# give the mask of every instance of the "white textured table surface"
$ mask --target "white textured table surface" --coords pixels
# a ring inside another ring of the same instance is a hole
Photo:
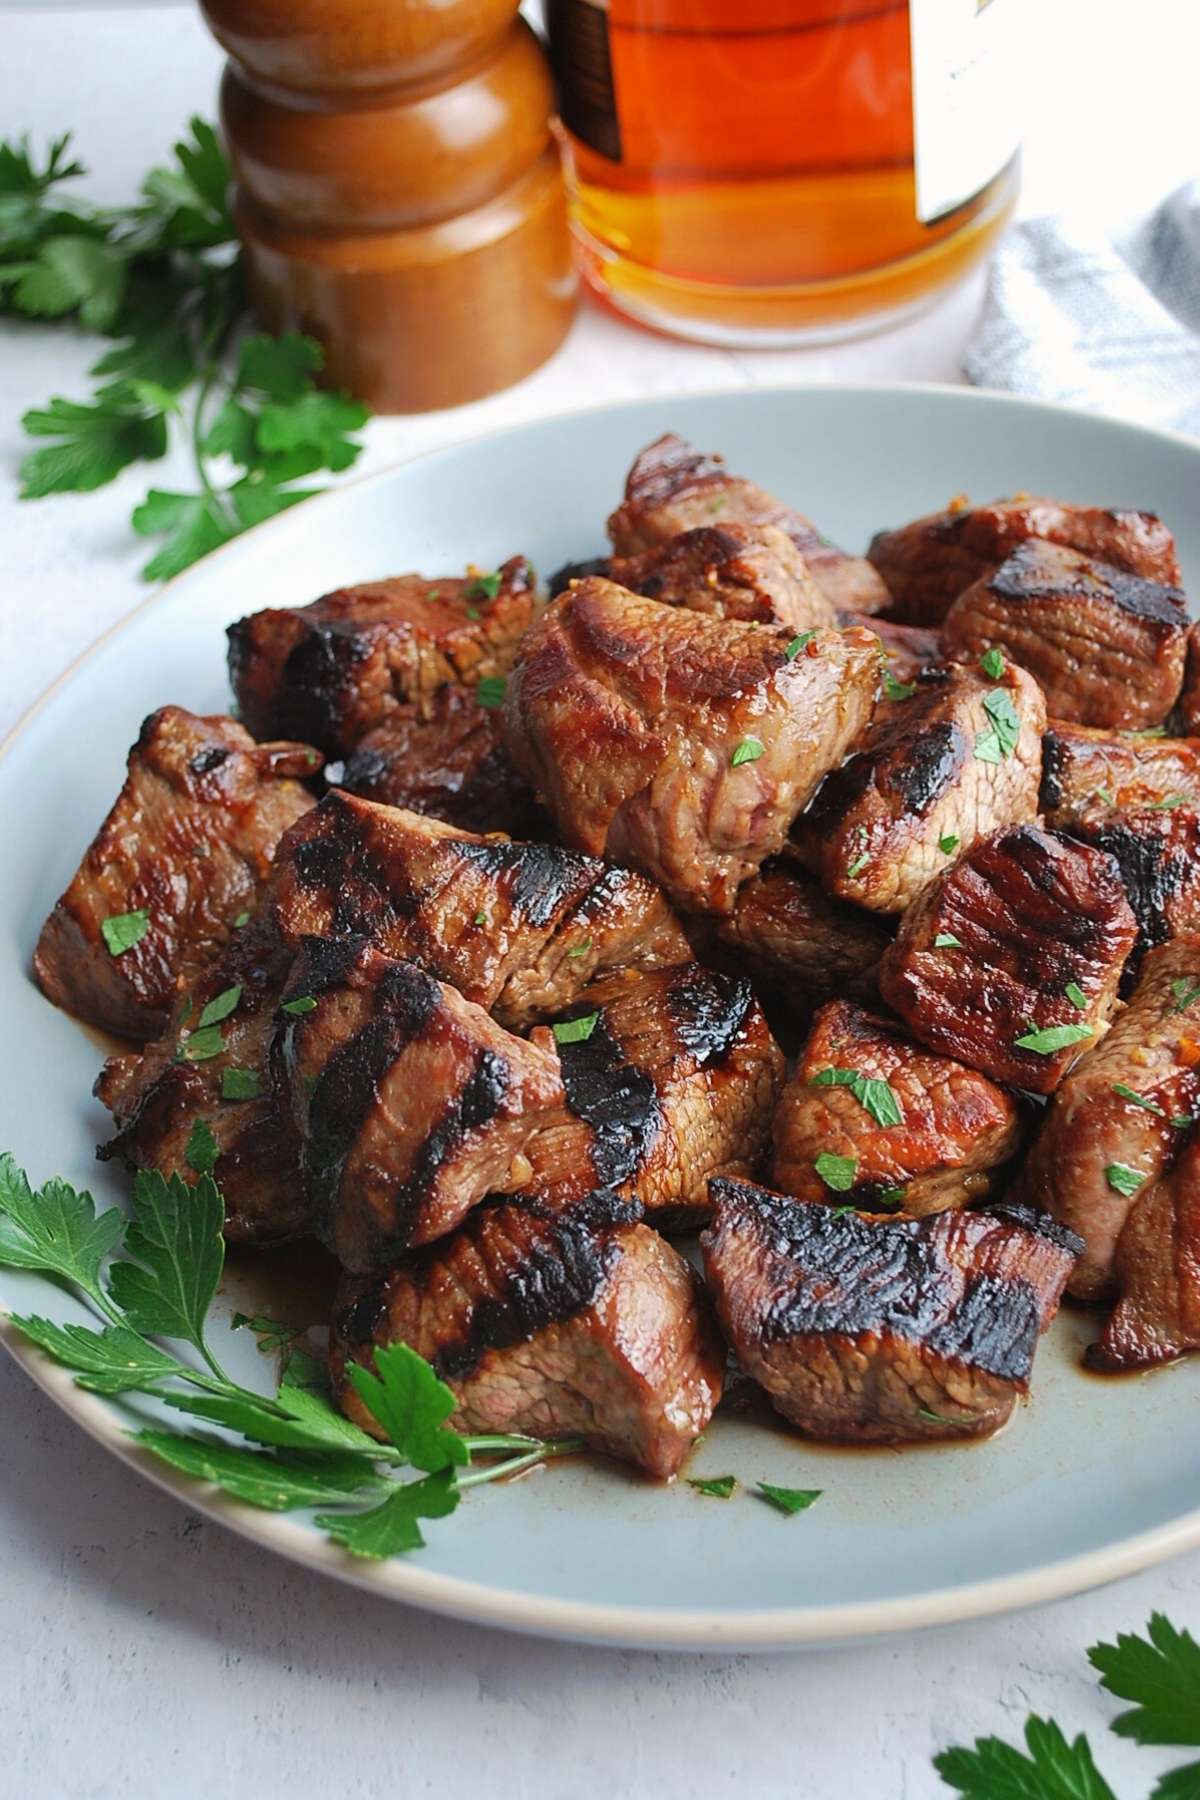
[[[272,1559],[186,1512],[101,1453],[0,1357],[0,1679],[6,1740],[0,1794],[94,1800],[256,1794],[491,1796],[491,1800],[573,1800],[573,1796],[804,1796],[806,1800],[945,1794],[929,1763],[936,1748],[989,1731],[1015,1738],[1030,1706],[1086,1731],[1121,1796],[1146,1793],[1156,1761],[1106,1733],[1113,1707],[1098,1693],[1082,1652],[1089,1641],[1140,1625],[1154,1606],[1196,1629],[1200,1621],[1200,1554],[1055,1608],[888,1645],[803,1656],[689,1658],[594,1651],[520,1640],[396,1609]],[[1027,63],[1027,211],[1062,206],[1122,217],[1186,174],[1195,155],[1195,29],[1175,0],[1145,0],[1133,9],[1043,0]],[[80,395],[93,345],[62,330],[9,327],[0,332],[0,731],[87,644],[142,596],[127,515],[148,482],[136,471],[98,495],[19,506],[14,499],[20,411],[55,392]],[[124,199],[194,109],[212,115],[218,57],[189,9],[108,11],[7,7],[0,1],[0,135],[28,127],[39,138],[72,125],[99,196]],[[364,469],[505,423],[622,396],[842,377],[952,379],[980,296],[975,285],[901,332],[826,352],[749,355],[676,346],[586,310],[560,356],[516,390],[454,413],[373,424]],[[173,470],[159,464],[155,484],[171,486]]]

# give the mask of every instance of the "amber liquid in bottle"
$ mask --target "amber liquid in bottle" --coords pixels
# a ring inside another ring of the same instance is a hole
[[[948,207],[932,216],[927,192],[919,205],[914,126],[915,37],[908,0],[586,0],[549,0],[548,21],[558,87],[573,229],[586,276],[594,287],[628,314],[682,335],[731,344],[803,343],[852,335],[919,309],[978,262],[1005,222],[1016,198],[1018,158],[1003,149],[976,191],[956,195],[951,173]],[[964,59],[975,56],[969,33],[978,15],[1014,0],[934,0],[957,10]],[[944,164],[954,141],[944,131],[936,146]],[[950,101],[975,105],[964,80]],[[926,44],[936,61],[946,50],[946,39]]]

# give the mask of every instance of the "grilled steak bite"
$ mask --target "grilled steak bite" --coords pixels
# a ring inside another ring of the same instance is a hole
[[[284,846],[270,900],[280,932],[295,949],[305,936],[367,935],[385,955],[415,962],[490,1012],[508,1029],[520,1029],[571,1002],[592,977],[614,967],[658,968],[692,960],[687,938],[657,889],[643,877],[553,845],[523,844],[461,832],[434,820],[336,792],[327,796]]]
[[[921,1042],[1001,1081],[1040,1093],[1052,1093],[1084,1047],[1095,1045],[1108,1028],[1122,968],[1136,938],[1136,925],[1115,864],[1108,855],[1026,824],[1004,829],[979,842],[911,907],[880,965],[879,992]]]
[[[764,1189],[723,1178],[712,1183],[714,1222],[701,1237],[705,1269],[725,1333],[743,1369],[765,1388],[778,1412],[809,1435],[826,1440],[885,1442],[982,1435],[1005,1423],[1018,1396],[1027,1392],[1037,1341],[1056,1311],[1079,1244],[1069,1231],[1029,1209],[1001,1206],[982,1211],[947,1211],[919,1220],[883,1221],[821,1205],[804,1205]]]
[[[1147,580],[1172,586],[1180,581],[1173,536],[1156,516],[1147,512],[1078,507],[1043,498],[1020,497],[975,508],[964,502],[895,530],[877,533],[867,554],[889,589],[892,617],[917,625],[939,625],[957,596],[1006,560],[1017,547],[1031,538],[1062,545]]]
[[[82,1019],[121,1036],[144,1040],[162,1032],[186,988],[235,934],[235,921],[255,907],[267,878],[276,846],[286,829],[314,803],[296,777],[311,776],[321,766],[319,754],[304,744],[256,744],[242,727],[225,716],[200,717],[170,705],[148,716],[130,753],[125,783],[66,891],[42,928],[32,966],[45,996]]]
[[[1200,1105],[1200,1047],[1193,1034],[1200,1029],[1200,935],[1191,935],[1161,946],[1145,958],[1136,988],[1102,1045],[1079,1062],[1054,1097],[1024,1170],[1021,1194],[1079,1234],[1085,1246],[1069,1285],[1072,1294],[1092,1300],[1110,1291],[1117,1242],[1129,1213],[1173,1160]]]
[[[498,708],[480,705],[473,691],[449,682],[437,691],[426,709],[415,705],[399,708],[359,743],[342,767],[331,765],[328,777],[349,792],[374,801],[423,813],[468,830],[503,831],[515,836],[527,835],[539,820],[532,794],[514,771],[501,742]]]
[[[552,604],[526,636],[508,685],[504,716],[505,739],[515,765],[550,808],[564,837],[582,849],[642,868],[688,909],[729,914],[739,885],[783,843],[789,826],[826,771],[838,762],[871,713],[879,678],[877,645],[867,632],[818,632],[800,649],[785,629],[766,629],[661,606],[600,579],[584,580]]]
[[[509,1192],[527,1185],[532,1170],[523,1148],[539,1124],[562,1109],[565,1099],[555,1048],[514,1036],[493,1022],[488,1013],[414,965],[383,956],[362,939],[308,940],[290,973],[272,1054],[276,1091],[287,1095],[301,1146],[300,1165],[314,1228],[349,1270],[363,1272],[448,1232],[487,1194]]]
[[[1034,680],[1010,662],[997,678],[954,665],[931,668],[919,676],[912,691],[881,703],[855,751],[827,776],[793,834],[793,844],[832,895],[878,912],[903,912],[946,864],[945,839],[965,848],[998,827],[1032,819],[1037,812],[1045,706]]]
[[[1182,685],[1188,620],[1186,602],[1181,590],[1126,573],[1070,548],[1032,540],[1020,546],[1000,567],[971,586],[954,602],[942,627],[945,654],[965,661],[997,648],[1028,670],[1043,688],[1050,717],[1084,725],[1143,728],[1158,725],[1173,708]]]
[[[1200,1140],[1192,1138],[1170,1172],[1138,1192],[1117,1244],[1114,1271],[1120,1296],[1100,1338],[1084,1355],[1093,1371],[1117,1373],[1152,1367],[1200,1347]]]
[[[499,680],[509,667],[516,644],[537,610],[533,571],[526,559],[515,556],[494,573],[457,578],[407,575],[334,591],[306,607],[264,610],[243,619],[228,629],[230,678],[246,724],[255,736],[300,735],[334,756],[343,756],[399,709],[415,704],[425,713],[446,681],[475,686],[481,679]]]
[[[841,610],[838,615],[838,622],[843,628],[860,627],[871,630],[879,639],[892,680],[903,684],[913,681],[928,667],[943,660],[939,631],[900,624],[863,613]]]
[[[1126,974],[1133,975],[1144,952],[1178,934],[1200,931],[1200,812],[1189,806],[1123,813],[1104,821],[1081,823],[1073,827],[1074,834],[1114,858],[1139,928],[1138,944]]]
[[[366,1430],[381,1434],[345,1377],[350,1361],[368,1364],[376,1347],[405,1342],[427,1359],[455,1392],[458,1404],[450,1422],[459,1431],[521,1433],[546,1438],[578,1434],[592,1447],[635,1463],[662,1480],[674,1477],[722,1395],[724,1355],[712,1328],[708,1304],[687,1262],[623,1203],[601,1191],[585,1205],[563,1214],[524,1200],[478,1208],[457,1232],[377,1277],[347,1284],[339,1300],[330,1351],[336,1402]]]
[[[828,541],[806,517],[775,499],[751,481],[729,474],[722,457],[703,453],[671,432],[644,449],[633,463],[626,484],[624,503],[608,518],[608,532],[619,558],[651,550],[683,532],[720,523],[778,527],[794,542],[818,585],[834,605],[873,614],[888,603],[887,589],[867,560],[850,555]]]
[[[266,1243],[307,1231],[310,1215],[299,1177],[298,1145],[288,1108],[276,1102],[267,1061],[277,1006],[293,954],[261,912],[231,943],[221,958],[204,972],[162,1037],[142,1051],[108,1059],[96,1084],[96,1094],[115,1117],[116,1135],[97,1154],[194,1181],[198,1170],[192,1134],[199,1122],[211,1133],[218,1151],[214,1170],[226,1203],[226,1236],[233,1242]]]
[[[765,999],[780,998],[796,1013],[806,1018],[820,1002],[836,994],[868,999],[876,995],[876,973],[880,957],[891,939],[880,920],[831,900],[807,874],[787,863],[771,862],[740,889],[733,913],[715,924],[716,946],[730,954],[731,966],[746,970]]]
[[[1017,1105],[1006,1092],[972,1069],[922,1049],[891,1023],[841,1000],[822,1007],[780,1100],[774,1123],[774,1181],[788,1194],[805,1201],[832,1201],[847,1203],[865,1210],[903,1211],[914,1217],[980,1200],[990,1191],[995,1173],[1017,1150],[1022,1129]]]
[[[1179,700],[1179,710],[1185,729],[1190,733],[1200,734],[1200,622],[1192,624],[1188,631],[1184,681]]]
[[[539,1133],[526,1147],[532,1170],[529,1192],[559,1204],[601,1185],[637,1199],[653,1222],[683,1223],[686,1217],[706,1213],[708,1177],[720,1173],[754,1173],[767,1149],[772,1116],[784,1073],[784,1060],[747,981],[687,964],[657,972],[616,971],[593,983],[553,1026],[568,1110],[560,1122]]]
[[[1053,721],[1043,740],[1041,804],[1047,824],[1059,829],[1116,822],[1112,815],[1141,810],[1172,811],[1181,806],[1200,811],[1200,738],[1162,738],[1110,733]]]
[[[834,625],[835,609],[815,580],[791,538],[776,526],[732,523],[701,526],[685,532],[654,549],[631,556],[613,558],[605,573],[620,586],[649,598],[719,617],[790,626],[795,631]]]

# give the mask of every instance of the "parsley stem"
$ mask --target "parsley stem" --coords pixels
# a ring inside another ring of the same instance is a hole
[[[584,1448],[582,1439],[568,1438],[563,1440],[535,1441],[534,1447],[521,1454],[458,1476],[455,1483],[459,1489],[465,1489],[507,1476],[518,1474],[542,1461],[557,1456],[575,1454]],[[470,1446],[479,1440],[467,1439]]]
[[[215,511],[227,524],[233,522],[233,516],[224,496],[213,484],[208,473],[207,460],[203,447],[203,425],[205,408],[216,382],[222,378],[223,370],[219,356],[215,355],[205,368],[194,403],[190,436],[193,457],[199,482]]]

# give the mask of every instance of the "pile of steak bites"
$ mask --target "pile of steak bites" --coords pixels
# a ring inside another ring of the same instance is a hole
[[[462,1428],[582,1437],[662,1478],[675,1474],[719,1402],[730,1354],[794,1426],[816,1439],[894,1442],[981,1435],[1008,1418],[1064,1291],[1102,1308],[1087,1360],[1098,1370],[1145,1368],[1200,1344],[1200,736],[1200,659],[1169,532],[1154,516],[1025,497],[950,510],[876,536],[866,559],[838,550],[801,514],[670,434],[639,454],[609,525],[611,557],[565,570],[546,596],[524,557],[458,578],[404,574],[240,620],[228,633],[239,722],[165,707],[142,725],[122,792],[40,937],[34,971],[51,1000],[134,1043],[97,1082],[116,1132],[99,1154],[193,1179],[210,1164],[225,1194],[229,1238],[256,1245],[315,1235],[344,1267],[330,1350],[335,1393],[355,1413],[347,1366],[398,1340],[415,1347],[454,1389]],[[672,1240],[701,1226],[702,1277]]]

